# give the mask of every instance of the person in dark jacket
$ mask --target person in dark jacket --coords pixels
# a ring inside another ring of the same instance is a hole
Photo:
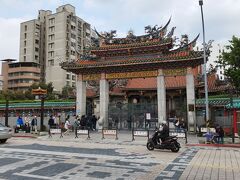
[[[169,128],[166,122],[165,122],[162,124],[163,128],[161,132],[161,140],[164,141],[165,141],[168,136],[169,138]]]
[[[86,127],[86,119],[85,115],[82,115],[81,117],[80,124],[80,128],[83,129]]]
[[[94,116],[93,114],[92,119],[93,130],[96,130],[96,125],[97,119],[95,115]]]
[[[217,140],[218,143],[223,144],[224,140],[224,131],[221,125],[217,130],[218,135]]]
[[[31,122],[32,131],[38,132],[37,131],[37,116],[34,116],[34,117]]]
[[[54,120],[52,115],[51,114],[49,121],[48,120],[49,129],[54,127]]]
[[[166,121],[163,121],[162,124],[162,130],[160,130],[160,134],[159,134],[158,138],[161,139],[162,143],[163,142],[165,141],[168,136],[169,138],[169,128]]]

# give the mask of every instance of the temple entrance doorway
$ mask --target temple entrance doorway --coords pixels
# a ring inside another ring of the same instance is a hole
[[[118,102],[116,103],[110,103],[109,106],[109,127],[112,128],[129,130],[136,129],[154,129],[157,127],[158,123],[158,108],[157,103],[126,103]]]

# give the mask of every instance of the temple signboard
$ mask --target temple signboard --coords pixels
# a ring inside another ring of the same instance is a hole
[[[101,74],[86,74],[88,75],[84,74],[83,76],[83,80],[85,81],[96,80],[100,80],[101,78]]]
[[[156,77],[158,76],[158,74],[157,70],[153,70],[155,71],[137,71],[133,72],[115,73],[107,73],[106,75],[106,79],[122,79],[139,78]],[[185,68],[180,68],[176,69],[163,69],[163,75],[166,76],[183,76],[187,74],[187,69]],[[83,76],[83,80],[85,81],[94,80],[100,80],[101,78],[101,74],[84,74]]]
[[[179,68],[175,69],[163,69],[162,72],[163,70],[163,75],[166,76],[185,76],[187,73],[187,69],[185,68]]]
[[[137,78],[155,77],[157,77],[158,73],[157,71],[141,71],[137,72],[133,72],[117,73],[110,73],[106,74],[106,79],[122,79]]]

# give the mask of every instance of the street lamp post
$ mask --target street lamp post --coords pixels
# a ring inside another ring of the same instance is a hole
[[[207,81],[206,64],[207,63],[206,56],[206,50],[205,33],[204,21],[203,12],[203,7],[202,9],[203,4],[203,0],[199,0],[199,4],[201,9],[202,27],[203,31],[203,43],[204,59],[204,64],[203,68],[204,78],[205,94],[205,100],[206,112],[205,111],[206,118],[206,122],[207,130],[209,133],[209,112],[208,95],[208,85]]]
[[[47,94],[47,90],[41,89],[40,87],[37,89],[32,89],[32,94],[35,95],[40,96],[41,100],[41,110],[40,125],[40,131],[42,131],[45,129],[43,128],[44,122],[44,101],[45,97],[43,97]]]

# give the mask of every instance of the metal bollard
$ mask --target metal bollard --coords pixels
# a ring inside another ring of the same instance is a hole
[[[234,128],[232,128],[232,143],[235,143],[235,137],[234,132]]]

